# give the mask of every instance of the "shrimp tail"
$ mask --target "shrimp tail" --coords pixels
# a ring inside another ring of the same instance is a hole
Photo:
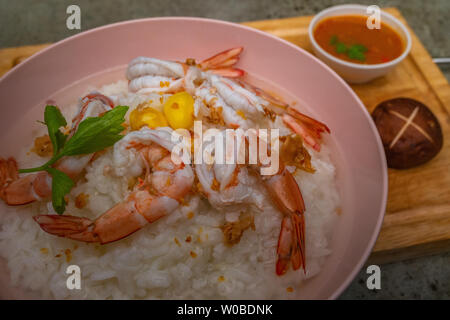
[[[54,215],[38,215],[33,218],[45,232],[58,236],[86,242],[99,242],[103,244],[119,240],[131,234],[140,229],[148,223],[136,210],[133,202],[124,202],[116,205],[107,211],[94,221],[85,218],[67,215],[62,216]]]
[[[90,219],[79,217],[67,215],[62,216],[56,215],[40,215],[32,217],[40,226],[47,233],[62,237],[89,242],[99,242],[98,236],[92,231],[93,227],[93,223]]]
[[[246,74],[243,70],[233,67],[239,61],[239,57],[242,51],[243,51],[243,47],[238,47],[236,48],[228,49],[202,61],[199,65],[201,69],[205,70],[209,70],[215,74],[226,77],[231,78],[236,78],[241,77]]]
[[[279,236],[277,250],[278,258],[276,266],[276,271],[277,275],[282,275],[287,272],[290,262],[294,270],[301,268],[306,272],[305,232],[305,224],[304,215],[305,207],[302,195],[297,183],[292,175],[286,168],[282,168],[279,173],[266,180],[266,186],[270,193],[275,204],[284,216],[281,224],[281,228]]]
[[[234,65],[238,60],[239,56],[243,50],[243,47],[238,47],[236,48],[228,49],[202,61],[200,64],[202,68],[210,69],[217,68]],[[231,61],[232,63],[229,62]]]
[[[218,75],[229,78],[236,78],[241,77],[245,75],[245,71],[241,70],[243,69],[235,68],[219,68],[211,70],[211,72],[217,75]]]
[[[290,217],[284,217],[282,223],[281,229],[279,237],[277,251],[278,257],[276,265],[276,274],[281,275],[285,274],[289,268],[289,263],[291,263],[294,270],[301,268],[306,272],[306,259],[304,249],[305,241],[304,237],[305,231],[305,225],[303,215],[293,215]]]
[[[306,265],[305,242],[305,222],[303,213],[298,215],[292,215],[291,217],[292,223],[294,227],[295,233],[295,238],[293,242],[292,241],[293,247],[291,258],[291,262],[295,271],[301,267],[306,274]]]
[[[315,150],[319,152],[320,150],[321,137],[322,133],[330,133],[330,129],[323,123],[301,113],[293,108],[289,107],[286,112],[283,116],[283,120],[285,124],[289,126],[293,131],[303,137],[304,141],[309,145]]]

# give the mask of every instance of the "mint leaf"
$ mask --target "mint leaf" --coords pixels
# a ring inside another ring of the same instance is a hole
[[[45,170],[52,176],[52,204],[55,211],[60,215],[64,213],[66,205],[65,195],[68,194],[74,185],[74,183],[71,178],[61,171],[50,167]]]
[[[49,136],[53,146],[54,155],[56,155],[64,145],[67,136],[63,134],[59,129],[67,125],[67,123],[60,111],[56,106],[47,105],[45,109],[44,116],[44,121],[47,126]]]
[[[125,122],[124,117],[128,109],[128,106],[118,106],[99,117],[93,117],[87,118],[80,123],[76,132],[66,143],[62,152],[64,155],[69,156],[87,154],[93,153],[104,149],[112,145],[118,141],[123,137],[120,133],[125,129],[122,125]]]

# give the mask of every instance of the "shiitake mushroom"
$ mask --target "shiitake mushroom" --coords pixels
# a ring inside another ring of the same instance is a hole
[[[438,154],[443,144],[443,136],[440,124],[435,116],[430,109],[420,102],[409,98],[395,98],[381,103],[376,107],[372,114],[373,119],[379,132],[384,148],[389,168],[404,169],[411,168],[422,164],[430,160]]]

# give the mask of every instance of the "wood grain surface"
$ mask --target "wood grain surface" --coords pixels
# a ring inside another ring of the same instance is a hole
[[[382,229],[368,263],[382,263],[450,250],[450,111],[450,88],[446,79],[439,69],[432,61],[431,57],[413,31],[409,29],[412,36],[412,47],[410,55],[398,66],[386,76],[363,85],[351,85],[370,112],[382,101],[396,97],[409,97],[421,101],[431,109],[440,121],[444,135],[444,145],[437,157],[428,163],[419,167],[407,170],[389,170],[389,191],[387,209]],[[308,39],[307,30],[312,17],[295,17],[286,19],[257,21],[243,24],[275,35],[293,43],[309,51],[312,49]],[[28,57],[49,45],[43,44],[23,47],[0,49],[0,76]],[[398,18],[407,25],[405,20],[396,8],[384,9]]]

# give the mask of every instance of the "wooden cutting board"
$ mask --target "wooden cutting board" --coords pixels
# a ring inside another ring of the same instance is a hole
[[[381,232],[368,263],[382,263],[450,250],[450,112],[450,88],[447,81],[413,31],[409,29],[412,36],[412,49],[410,55],[387,76],[362,85],[351,85],[370,112],[371,112],[380,101],[396,97],[408,97],[416,99],[429,106],[441,123],[444,135],[444,147],[437,157],[425,165],[410,170],[389,170],[389,190],[387,210]],[[267,32],[285,39],[309,51],[312,50],[307,33],[311,17],[295,17],[284,19],[249,22],[244,24]],[[49,45],[49,44],[0,49],[0,76],[28,57]],[[406,25],[406,22],[397,9],[389,8],[385,10],[397,17]]]

